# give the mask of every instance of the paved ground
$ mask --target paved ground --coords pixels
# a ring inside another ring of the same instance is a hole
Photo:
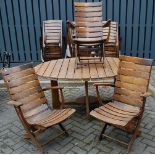
[[[48,153],[80,153],[126,153],[126,148],[121,145],[105,139],[100,142],[97,139],[103,125],[102,123],[92,118],[92,119],[88,120],[85,115],[85,105],[72,105],[77,111],[73,116],[64,123],[65,127],[69,129],[70,137],[61,136],[57,138],[47,145],[45,147],[45,151]],[[0,153],[39,153],[33,145],[28,141],[24,140],[22,136],[23,134],[23,128],[13,108],[5,103],[10,100],[9,99],[5,89],[1,88],[0,93]],[[149,97],[147,100],[145,112],[143,118],[143,120],[141,124],[142,128],[142,133],[140,137],[135,142],[131,153],[155,153],[155,100],[153,97]],[[66,101],[73,101],[77,96],[81,96],[84,94],[84,90],[81,84],[72,83],[71,85],[65,84],[60,85],[67,85],[64,90],[65,98]],[[109,128],[108,132],[117,137],[126,140],[130,137],[127,134],[119,130]],[[107,88],[106,90],[102,89],[102,97],[106,100],[110,99],[112,95],[114,89]],[[47,138],[49,134],[54,134],[60,130],[56,125],[55,127],[48,130],[45,134],[40,137],[41,141],[46,138]],[[154,92],[155,80],[155,71],[152,72],[151,83],[150,87],[153,93]],[[94,89],[91,85],[89,91],[90,95],[94,95]],[[50,93],[45,94],[50,101]]]

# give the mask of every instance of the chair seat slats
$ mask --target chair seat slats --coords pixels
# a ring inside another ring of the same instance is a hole
[[[139,114],[140,110],[140,109],[135,110],[135,107],[128,105],[127,105],[123,103],[109,103],[105,105],[95,109],[96,110],[91,111],[90,115],[91,115],[107,123],[111,123],[111,124],[124,126],[128,124],[129,122],[130,121]]]

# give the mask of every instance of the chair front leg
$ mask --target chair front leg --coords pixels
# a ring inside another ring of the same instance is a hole
[[[128,145],[128,149],[127,153],[129,153],[135,140],[139,134],[141,132],[139,131],[140,125],[141,119],[137,121],[137,124],[135,128],[134,132],[130,141]]]
[[[69,134],[65,128],[60,122],[59,124],[60,128],[65,132],[66,136],[69,136]]]
[[[105,125],[104,125],[102,130],[99,136],[99,139],[101,142],[102,138],[102,134],[104,134],[106,129],[108,125],[106,122]]]

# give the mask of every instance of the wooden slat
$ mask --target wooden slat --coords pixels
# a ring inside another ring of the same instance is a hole
[[[134,98],[142,99],[142,97],[140,97],[141,93],[139,92],[133,91],[128,89],[124,89],[116,87],[114,91],[115,94],[126,95],[131,97]]]
[[[50,123],[55,124],[56,124],[63,121],[64,120],[73,114],[75,111],[74,109],[68,109],[70,110],[66,109],[65,108],[66,111],[60,114],[59,117],[55,118],[57,119],[51,120],[50,117],[48,123],[47,121],[40,124],[46,127],[50,126],[52,124]]]
[[[93,111],[95,111],[100,114],[106,117],[110,118],[114,120],[125,121],[125,122],[129,122],[133,117],[129,116],[128,117],[124,117],[116,115],[111,114],[113,113],[107,113],[110,111],[104,110],[106,111],[102,110],[104,109],[98,108]]]
[[[75,7],[75,11],[80,12],[96,12],[96,13],[100,11],[102,11],[102,6],[98,6],[100,7]]]
[[[126,76],[122,75],[118,75],[117,78],[118,81],[129,83],[134,84],[141,86],[143,86],[147,87],[148,83],[148,80],[140,78]]]
[[[45,97],[43,98],[37,99],[33,101],[23,105],[22,108],[24,112],[29,111],[29,110],[41,105],[45,103],[47,103],[47,99]]]
[[[66,79],[73,79],[74,78],[75,64],[75,58],[71,58],[69,62],[68,70],[66,75]]]
[[[77,68],[76,70],[75,68],[74,77],[75,81],[77,78],[77,80],[82,79],[82,68]]]
[[[25,84],[20,85],[17,87],[13,87],[9,89],[10,93],[11,94],[15,94],[20,92],[24,90],[25,89],[31,89],[29,88],[40,86],[40,84],[38,80],[34,80],[36,81],[32,81]]]
[[[91,79],[97,79],[98,77],[98,73],[96,68],[96,64],[89,64],[89,70]],[[88,61],[91,63],[91,60]],[[94,59],[94,61],[95,61],[95,60]]]
[[[104,68],[104,64],[96,64],[96,68],[98,73],[98,77],[101,78],[106,78],[106,76]]]
[[[45,62],[41,65],[43,66],[38,70],[37,74],[41,76],[43,76],[46,70],[49,65],[50,62]]]
[[[113,59],[114,58],[108,57],[107,60],[108,61],[110,66],[111,66],[111,70],[113,71],[114,75],[117,75],[118,68],[115,63]]]
[[[11,87],[15,87],[16,85],[16,87],[23,84],[28,82],[31,81],[37,80],[37,76],[34,74],[31,75],[26,77],[24,77],[21,79],[11,80],[13,81],[8,82],[8,85],[11,89]]]
[[[87,13],[82,13],[84,12],[80,13],[82,12],[77,12],[75,15],[75,17],[102,17],[102,13],[101,12],[95,13],[97,12]]]
[[[113,115],[116,116],[122,117],[125,118],[130,118],[136,115],[132,113],[127,114],[129,113],[127,112],[125,112],[121,110],[119,110],[111,106],[107,105],[108,106],[102,106],[98,108],[102,110],[103,110],[103,111]]]
[[[137,110],[134,108],[138,108],[133,106],[132,107],[130,106],[128,110],[128,105],[124,103],[118,103],[120,104],[113,103],[109,103],[101,107],[102,108],[103,107],[108,109],[118,114],[118,115],[131,116],[136,116],[139,112],[139,110],[135,111]]]
[[[29,69],[16,73],[8,75],[7,75],[4,77],[5,81],[9,81],[12,80],[26,76],[30,75],[35,73],[35,70],[33,69]]]
[[[95,6],[93,7],[98,6],[102,6],[102,2],[95,2],[91,3],[87,2],[88,3],[82,2],[74,2],[74,6],[77,7],[86,7]]]
[[[62,66],[59,72],[58,79],[65,79],[69,65],[69,63],[70,59],[65,59],[67,60],[63,61]]]
[[[34,109],[31,110],[24,113],[24,116],[27,120],[30,116],[31,117],[35,115],[37,115],[42,112],[45,112],[47,116],[48,110],[47,112],[48,108],[47,104],[42,104],[44,105],[39,106]]]
[[[40,86],[36,86],[34,87],[29,88],[31,89],[26,89],[22,91],[12,95],[12,99],[15,100],[24,99],[24,98],[29,96],[33,94],[41,92],[42,90]]]
[[[88,81],[91,77],[89,69],[89,63],[87,59],[86,62],[88,65],[82,67],[82,79],[86,79],[84,80],[88,79]]]
[[[76,22],[76,25],[74,26],[79,27],[102,27],[102,23],[100,22]]]
[[[42,64],[43,63],[39,64],[38,65],[34,67],[35,73],[37,73],[40,68],[41,68]]]
[[[134,63],[143,65],[150,66],[152,65],[153,60],[149,59],[146,59],[134,57],[124,56],[120,56],[120,60],[125,61],[129,61]]]
[[[20,102],[24,103],[25,104],[26,104],[36,99],[45,97],[45,95],[43,91],[38,92],[40,91],[36,92],[38,93],[33,93],[28,96],[24,96],[23,94],[24,98],[20,98],[19,101]]]
[[[46,71],[44,72],[43,76],[47,77],[51,77],[50,76],[53,70],[55,65],[56,65],[57,60],[51,60],[53,61],[48,61],[50,62],[48,66],[47,67]]]
[[[30,64],[25,64],[20,66],[12,67],[11,69],[7,68],[3,69],[1,73],[2,73],[3,76],[10,74],[11,74],[22,71],[23,70],[30,69],[28,68],[33,68],[33,67],[32,63],[28,63]]]
[[[59,59],[59,61],[58,59],[54,67],[53,71],[52,71],[50,76],[55,78],[56,80],[58,77],[59,73],[62,66],[62,64],[64,60],[63,59]]]
[[[120,61],[120,65],[122,68],[126,68],[135,70],[144,72],[148,72],[149,74],[150,70],[150,66],[143,66],[145,65],[141,66],[143,65],[138,65],[133,63],[122,61],[121,63]]]
[[[114,75],[111,69],[107,60],[107,58],[105,58],[104,63],[104,67],[105,73],[107,77],[113,77]]]
[[[118,125],[124,126],[128,123],[124,121],[115,120],[108,117],[102,115],[98,113],[93,110],[93,111],[90,112],[90,115],[98,119],[103,121],[104,122],[117,125]]]
[[[140,92],[142,93],[146,92],[146,87],[142,85],[141,86],[133,84],[123,82],[117,81],[116,80],[115,86],[118,87],[127,89]]]
[[[130,96],[126,96],[115,94],[114,93],[113,99],[117,101],[118,101],[131,105],[142,107],[143,101],[139,99],[132,98],[132,100]]]
[[[88,18],[76,17],[75,22],[86,22],[90,21],[88,22],[92,21],[93,22],[98,21],[102,21],[102,17]],[[101,28],[101,30],[102,30],[102,29]]]
[[[147,79],[149,79],[150,75],[149,77],[149,73],[143,72],[138,72],[133,70],[129,70],[121,68],[120,70],[119,68],[118,74],[123,75],[137,77]]]

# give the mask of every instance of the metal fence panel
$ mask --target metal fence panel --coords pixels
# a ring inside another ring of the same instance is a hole
[[[74,21],[74,2],[89,2],[102,1],[100,0],[0,0],[0,62],[2,62],[2,52],[5,51],[11,52],[11,62],[17,63],[33,61],[40,61],[40,46],[39,39],[41,35],[42,31],[42,24],[43,20],[54,19],[59,19],[63,20],[63,36],[66,36],[66,21],[69,20]],[[102,0],[103,4],[103,20],[111,19],[119,23],[120,36],[122,40],[121,46],[122,54],[130,55],[155,59],[155,4],[155,0]]]

